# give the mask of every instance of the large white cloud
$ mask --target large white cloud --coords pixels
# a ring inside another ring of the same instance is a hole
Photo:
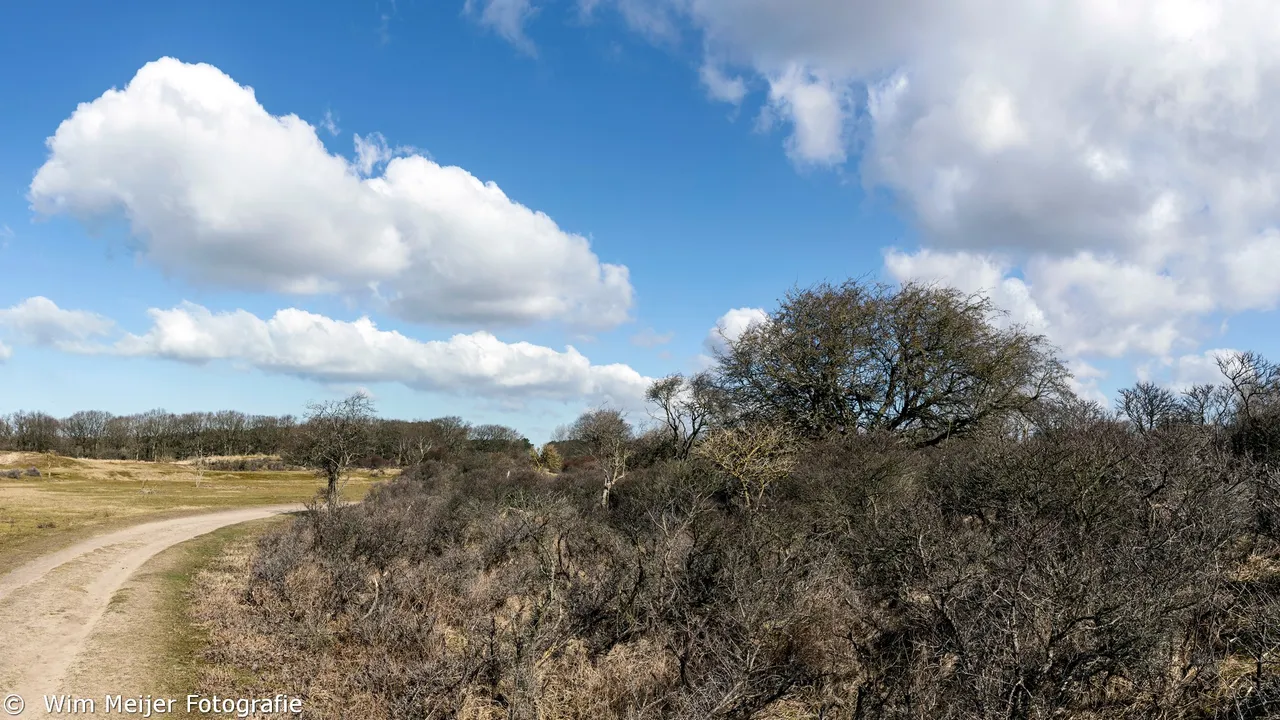
[[[195,281],[248,289],[301,293],[375,291],[399,316],[414,321],[502,325],[554,319],[607,328],[626,320],[633,293],[625,267],[601,263],[584,237],[563,231],[550,217],[511,200],[496,184],[483,182],[461,168],[440,165],[423,156],[392,151],[380,135],[357,137],[355,162],[326,151],[313,126],[293,115],[273,116],[258,101],[254,93],[214,67],[165,58],[143,66],[127,86],[80,105],[48,141],[49,156],[32,181],[29,194],[33,209],[44,215],[67,213],[91,223],[123,214],[146,256],[166,271]]]
[[[381,330],[367,317],[349,323],[294,308],[280,310],[267,320],[245,311],[215,312],[190,302],[171,309],[150,309],[151,327],[143,334],[126,334],[111,341],[87,342],[90,337],[110,334],[114,323],[87,312],[61,309],[46,298],[34,298],[7,310],[0,310],[0,324],[22,330],[21,341],[39,345],[53,345],[72,352],[156,357],[197,364],[225,360],[264,371],[335,383],[396,382],[418,390],[509,400],[541,399],[638,406],[650,380],[623,364],[594,365],[571,345],[562,352],[524,342],[507,343],[486,332],[459,334],[442,341],[418,341],[395,331]]]
[[[154,325],[145,335],[129,335],[115,345],[117,352],[196,362],[224,359],[243,361],[262,370],[330,381],[361,382],[399,382],[416,389],[486,396],[561,399],[603,399],[621,402],[641,397],[648,380],[626,365],[595,365],[570,345],[564,352],[523,342],[506,344],[487,332],[455,335],[446,341],[417,341],[393,331],[379,330],[368,317],[348,323],[296,309],[281,310],[265,321],[245,311],[214,313],[198,305],[187,303],[174,309],[149,311]]]
[[[86,311],[62,309],[46,297],[36,296],[25,300],[9,308],[0,309],[0,327],[8,331],[20,342],[36,345],[48,346],[70,351],[76,351],[85,347],[95,338],[107,335],[112,332],[115,326],[111,320],[95,313]]]
[[[1191,346],[1191,338],[1201,335],[1200,316],[1215,309],[1215,300],[1199,278],[1171,275],[1140,264],[1086,251],[1064,258],[1032,256],[1020,270],[1006,260],[986,254],[964,251],[934,251],[925,249],[911,254],[893,250],[885,254],[886,269],[900,281],[944,282],[965,291],[985,294],[1008,313],[1008,320],[1049,336],[1071,357],[1092,356],[1118,357],[1137,355],[1168,357]]]
[[[799,164],[839,164],[856,157],[864,184],[889,189],[919,230],[925,253],[890,255],[890,271],[899,276],[924,275],[962,284],[971,280],[975,262],[996,271],[988,283],[1062,345],[1080,354],[1177,356],[1207,338],[1212,315],[1276,307],[1280,293],[1280,97],[1280,5],[1266,0],[1047,0],[1039,3],[1016,0],[653,0],[652,5],[682,18],[699,33],[707,58],[728,73],[738,68],[763,81],[765,114],[787,123],[786,151]]]
[[[768,315],[763,308],[736,308],[728,311],[721,316],[710,330],[704,340],[704,349],[713,354],[719,354],[727,350],[729,344],[735,342],[753,325],[767,321]]]

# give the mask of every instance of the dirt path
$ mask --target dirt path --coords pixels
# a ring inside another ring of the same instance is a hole
[[[45,717],[43,695],[80,694],[79,688],[65,687],[69,669],[83,654],[93,634],[114,633],[120,628],[99,628],[100,622],[117,592],[143,564],[166,548],[223,527],[301,509],[296,505],[231,510],[147,523],[95,537],[26,564],[0,578],[0,695],[17,694],[25,700],[26,709],[21,718]],[[113,662],[128,662],[129,650],[126,632]]]

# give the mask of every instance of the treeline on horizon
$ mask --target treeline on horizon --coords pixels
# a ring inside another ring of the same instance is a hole
[[[105,411],[81,411],[61,419],[40,411],[20,411],[0,416],[0,450],[52,453],[75,457],[147,461],[184,460],[204,457],[259,455],[291,458],[305,434],[306,417],[257,415],[231,410],[177,414],[158,409],[131,415],[114,415]],[[353,464],[363,467],[404,466],[414,465],[434,453],[456,451],[462,444],[483,450],[527,451],[533,445],[514,428],[497,424],[473,425],[454,415],[427,420],[405,420],[368,417],[362,451]]]
[[[206,656],[223,665],[204,690],[228,692],[227,677],[242,678],[235,692],[287,692],[307,697],[310,716],[389,718],[872,718],[957,720],[1079,718],[1242,720],[1280,714],[1280,369],[1254,352],[1221,356],[1222,380],[1176,393],[1146,382],[1123,390],[1113,410],[1073,395],[1063,363],[1046,339],[1004,321],[987,299],[935,286],[847,283],[792,291],[772,315],[731,342],[706,374],[662,378],[647,393],[658,428],[639,433],[622,413],[608,407],[588,412],[558,434],[576,460],[561,467],[552,453],[441,451],[375,488],[361,504],[325,503],[261,540],[237,590],[210,604],[202,617],[214,640]]]

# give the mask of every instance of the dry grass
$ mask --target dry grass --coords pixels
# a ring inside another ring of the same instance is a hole
[[[362,718],[399,717],[382,695],[364,690],[361,672],[371,662],[387,661],[369,648],[342,644],[340,638],[352,630],[350,618],[310,617],[307,637],[269,632],[272,614],[283,609],[276,598],[256,596],[251,600],[246,593],[255,551],[254,541],[266,524],[262,523],[248,531],[223,529],[221,540],[202,544],[201,560],[185,594],[189,606],[183,618],[199,641],[189,644],[188,674],[182,676],[193,692],[211,695],[252,697],[280,692],[307,697],[303,718],[345,717],[358,707]],[[678,670],[663,649],[649,640],[639,640],[592,659],[581,640],[544,654],[533,666],[533,686],[540,688],[537,704],[538,717],[554,720],[617,717],[618,698],[635,698],[637,708],[675,681]],[[460,720],[508,720],[509,712],[478,680],[462,690],[456,716]],[[290,592],[307,606],[307,595],[321,591],[325,578],[312,566],[303,566],[289,576]],[[464,655],[471,640],[462,629],[448,627],[442,619],[440,630],[446,641],[433,648],[433,656]],[[520,603],[512,597],[509,610],[517,616]],[[326,646],[327,652],[316,653],[312,641]],[[322,607],[318,596],[308,607]]]
[[[306,716],[325,716],[328,711],[341,710],[348,699],[308,690],[340,685],[340,679],[334,676],[340,663],[331,655],[316,657],[313,662],[305,662],[299,647],[280,642],[280,638],[262,631],[260,614],[246,602],[245,589],[248,582],[257,533],[244,533],[229,538],[218,546],[214,554],[206,556],[193,574],[185,593],[185,625],[193,630],[189,636],[185,679],[190,692],[237,697],[248,697],[277,692],[307,696]]]
[[[43,454],[11,452],[0,454],[0,573],[34,556],[98,532],[138,522],[200,511],[307,501],[322,487],[323,481],[303,470],[247,472],[205,471],[201,477],[190,463],[158,463],[70,458]],[[366,470],[355,474],[342,491],[346,500],[360,500],[375,480]],[[22,470],[25,474],[15,479],[2,476],[7,470]],[[40,476],[26,476],[26,469],[36,467]]]

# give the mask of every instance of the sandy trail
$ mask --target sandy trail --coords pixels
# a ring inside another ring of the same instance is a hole
[[[0,696],[16,693],[24,699],[27,707],[21,718],[45,717],[43,696],[61,693],[78,694],[77,688],[63,687],[70,666],[80,657],[117,591],[145,562],[168,547],[230,525],[303,509],[299,504],[231,510],[146,523],[105,534],[35,560],[0,578]]]

